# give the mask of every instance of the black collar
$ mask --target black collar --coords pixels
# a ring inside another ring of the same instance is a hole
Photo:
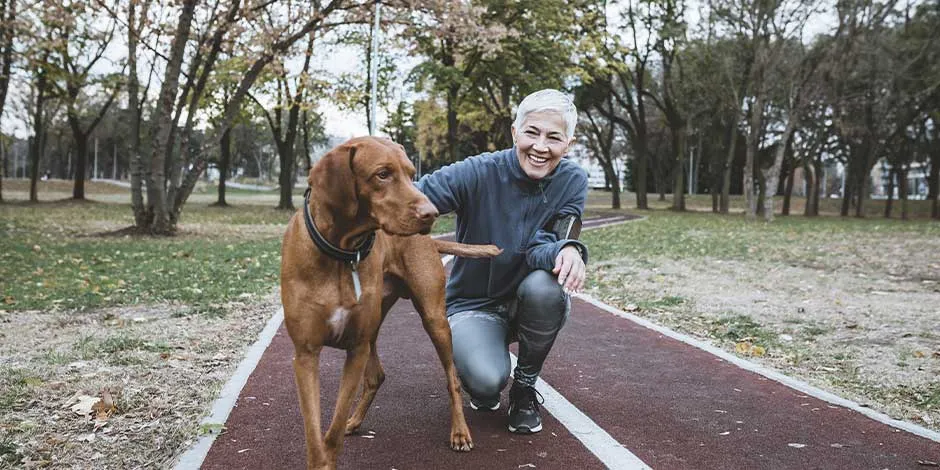
[[[308,187],[304,196],[304,220],[309,235],[320,250],[327,255],[335,259],[356,264],[367,257],[371,250],[375,239],[375,231],[371,232],[359,245],[354,251],[344,250],[335,246],[330,243],[319,233],[311,216],[309,206],[311,188]]]

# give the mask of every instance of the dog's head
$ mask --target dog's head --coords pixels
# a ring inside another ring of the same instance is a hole
[[[388,233],[405,236],[419,233],[428,234],[438,214],[437,208],[411,182],[416,172],[402,146],[387,139],[371,137],[361,137],[352,139],[328,152],[310,171],[308,182],[324,199],[323,203],[335,216],[350,220],[367,219]]]

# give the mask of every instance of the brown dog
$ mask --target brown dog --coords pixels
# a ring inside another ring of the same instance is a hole
[[[438,214],[435,206],[411,184],[415,171],[400,145],[383,139],[355,138],[329,152],[310,171],[308,182],[312,190],[303,210],[291,217],[282,245],[281,294],[286,326],[295,347],[294,370],[305,428],[308,469],[334,468],[345,435],[357,430],[385,376],[376,351],[377,334],[387,312],[399,297],[411,298],[446,372],[451,411],[450,447],[455,450],[468,451],[474,446],[463,413],[459,385],[453,363],[451,333],[445,315],[444,290],[445,275],[438,253],[446,253],[469,257],[491,257],[500,253],[496,247],[466,245],[437,241],[420,234],[427,234]],[[325,439],[321,437],[319,387],[319,355],[323,345],[347,350],[335,411]],[[355,413],[348,419],[359,383],[364,376],[362,395]]]

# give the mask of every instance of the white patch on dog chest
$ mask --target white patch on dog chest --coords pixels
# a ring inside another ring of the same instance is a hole
[[[342,336],[347,324],[350,311],[342,307],[338,307],[332,314],[328,321],[331,333],[331,336],[334,341],[338,341]]]

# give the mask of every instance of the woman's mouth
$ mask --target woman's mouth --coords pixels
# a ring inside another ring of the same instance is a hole
[[[536,156],[531,154],[527,154],[527,160],[532,164],[536,166],[541,166],[546,164],[549,160],[548,158],[544,158]]]

